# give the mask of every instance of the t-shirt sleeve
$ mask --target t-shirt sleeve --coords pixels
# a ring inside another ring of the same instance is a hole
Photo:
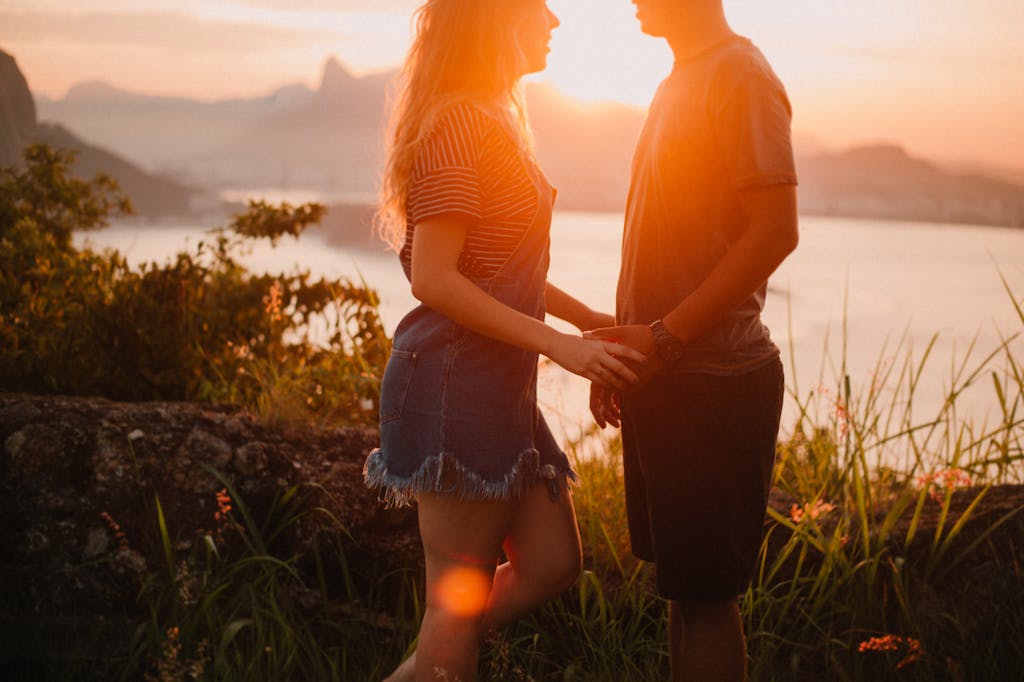
[[[481,183],[478,169],[484,133],[481,117],[467,105],[452,107],[442,114],[433,130],[421,146],[415,160],[411,180],[408,203],[411,221],[415,224],[431,218],[446,217],[478,222],[481,216]]]
[[[739,65],[733,65],[728,75],[720,81],[726,84],[716,101],[718,105],[713,117],[716,137],[734,185],[738,189],[750,187],[797,183],[791,137],[791,107],[783,86],[769,69],[751,60],[742,60]]]

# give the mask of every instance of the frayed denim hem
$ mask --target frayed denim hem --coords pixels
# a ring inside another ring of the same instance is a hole
[[[537,482],[547,482],[551,499],[557,499],[561,489],[579,485],[579,477],[570,467],[560,471],[552,464],[539,465],[539,451],[531,448],[521,452],[515,465],[502,480],[488,481],[446,452],[426,459],[412,475],[405,477],[389,473],[379,449],[373,450],[367,458],[363,471],[363,477],[367,486],[379,490],[381,499],[387,508],[404,506],[414,501],[418,494],[426,492],[453,494],[464,500],[510,500],[516,498]]]

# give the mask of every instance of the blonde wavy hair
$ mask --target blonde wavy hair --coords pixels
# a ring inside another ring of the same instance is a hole
[[[393,85],[392,106],[387,137],[386,163],[379,191],[378,209],[374,221],[375,230],[397,252],[405,240],[407,202],[409,184],[418,148],[430,133],[439,115],[450,106],[463,102],[473,102],[491,110],[510,123],[523,151],[532,156],[533,144],[526,117],[525,104],[520,81],[524,72],[525,58],[516,40],[516,27],[523,14],[523,0],[428,0],[414,13],[415,34],[402,68]]]

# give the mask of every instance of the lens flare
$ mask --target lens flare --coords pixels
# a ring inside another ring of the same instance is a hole
[[[461,566],[450,569],[444,573],[438,581],[436,588],[438,601],[442,607],[452,613],[462,617],[471,617],[480,615],[484,610],[491,586],[489,574],[470,567]]]

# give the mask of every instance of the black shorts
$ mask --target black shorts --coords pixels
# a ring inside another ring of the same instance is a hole
[[[720,376],[693,373],[658,376],[637,391],[624,396],[622,430],[627,511],[632,550],[641,559],[655,562],[658,592],[662,597],[686,603],[721,601],[745,592],[751,581],[762,538],[784,391],[784,375],[780,360],[740,376]]]

